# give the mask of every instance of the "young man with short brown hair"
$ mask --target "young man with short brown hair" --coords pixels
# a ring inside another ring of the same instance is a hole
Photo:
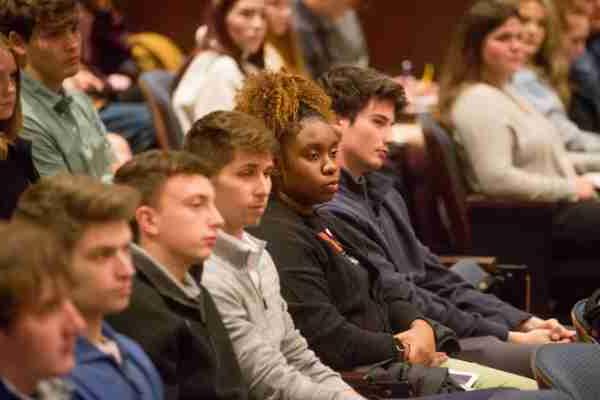
[[[139,346],[130,339],[114,331],[104,320],[107,315],[121,312],[129,303],[134,272],[129,247],[132,237],[129,223],[139,199],[137,192],[130,188],[119,185],[109,185],[87,176],[59,175],[45,178],[28,189],[21,197],[14,218],[18,221],[25,221],[44,227],[64,243],[70,263],[69,267],[74,285],[69,295],[86,321],[87,327],[77,342],[76,349],[77,365],[67,377],[75,388],[75,396],[79,399],[104,399],[163,400],[163,386],[154,366]]]
[[[240,369],[231,344],[213,300],[205,288],[198,284],[201,265],[210,254],[223,221],[214,204],[214,191],[208,177],[213,173],[208,164],[188,153],[176,151],[167,152],[155,150],[138,155],[119,169],[115,176],[115,182],[134,188],[141,193],[141,202],[134,213],[138,236],[137,245],[132,245],[133,260],[137,273],[134,283],[131,304],[124,312],[109,319],[113,326],[137,340],[150,355],[164,380],[167,392],[167,399],[244,400],[248,398],[247,388],[241,377]]]

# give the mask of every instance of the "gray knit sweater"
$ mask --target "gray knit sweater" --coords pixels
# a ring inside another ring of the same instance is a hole
[[[455,130],[455,137],[465,162],[467,179],[473,191],[495,197],[553,201],[560,200],[573,200],[576,196],[575,179],[576,175],[574,167],[566,152],[556,129],[545,117],[508,88],[502,90],[493,86],[481,83],[469,86],[458,95],[452,108],[451,115]]]
[[[250,389],[250,394],[253,399],[306,400],[363,399],[355,394],[339,375],[323,364],[308,347],[306,341],[295,327],[287,309],[287,305],[281,296],[279,279],[275,265],[265,248],[266,243],[246,233],[241,240],[221,232],[212,256],[205,263],[202,282],[212,295],[230,336],[245,379]]]

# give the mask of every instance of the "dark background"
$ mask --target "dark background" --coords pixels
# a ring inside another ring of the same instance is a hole
[[[471,0],[364,0],[359,11],[369,46],[372,66],[390,74],[399,74],[401,60],[410,59],[415,66],[415,71],[419,74],[425,63],[432,63],[439,66],[442,61],[454,27],[460,16],[466,9]],[[187,52],[193,45],[193,37],[196,27],[202,22],[206,7],[210,0],[127,0],[121,2],[130,27],[137,31],[155,31],[169,36]]]

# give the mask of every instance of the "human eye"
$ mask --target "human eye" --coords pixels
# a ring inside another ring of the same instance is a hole
[[[339,150],[337,146],[330,150],[330,158],[334,160],[337,159],[338,153]]]

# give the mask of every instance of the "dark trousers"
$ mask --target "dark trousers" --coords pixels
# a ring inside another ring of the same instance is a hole
[[[534,378],[531,366],[531,358],[535,350],[540,345],[529,345],[515,344],[499,340],[498,338],[490,336],[460,339],[461,352],[454,357],[462,360],[472,362],[530,378]]]
[[[580,258],[591,257],[600,260],[600,201],[585,201],[561,205],[554,214],[553,223],[553,255],[557,256],[574,257]]]
[[[569,400],[569,397],[557,391],[527,391],[505,390],[491,389],[489,390],[480,390],[467,392],[421,397],[417,399],[426,400]]]

